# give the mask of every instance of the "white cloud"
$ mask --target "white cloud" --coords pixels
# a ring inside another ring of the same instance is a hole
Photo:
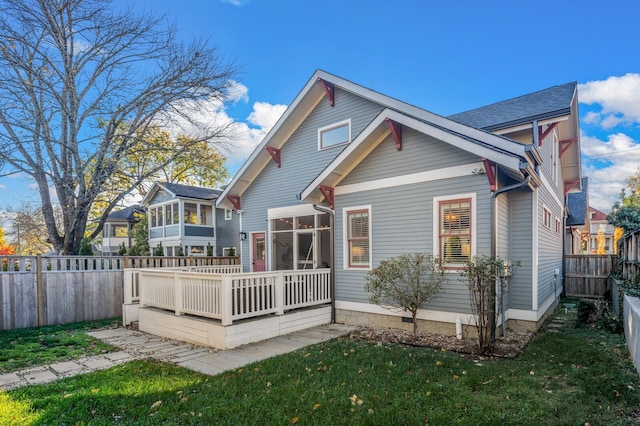
[[[588,111],[585,115],[582,120],[584,123],[589,124],[597,124],[600,122],[601,118],[600,114],[592,111]]]
[[[226,100],[233,103],[237,103],[241,101],[246,103],[249,101],[248,92],[248,88],[242,84],[232,80],[227,88],[227,93]]]
[[[0,189],[6,189],[6,186],[2,184],[0,184]]]
[[[602,123],[609,128],[621,123],[630,122],[635,122],[640,123],[640,91],[640,74],[629,73],[621,77],[612,76],[605,80],[593,81],[578,85],[579,95],[580,102],[586,104],[599,104],[601,108]]]
[[[604,141],[597,138],[581,135],[581,143],[583,158],[583,174],[589,177],[589,201],[592,206],[605,212],[609,211],[614,203],[619,200],[620,191],[626,187],[625,179],[637,173],[640,162],[640,143],[623,133],[608,134],[608,140]]]

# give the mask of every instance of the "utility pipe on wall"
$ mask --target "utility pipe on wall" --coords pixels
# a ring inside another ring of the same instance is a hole
[[[334,211],[326,207],[314,204],[313,207],[316,210],[329,215],[330,219],[330,264],[331,268],[330,281],[331,303],[331,324],[335,323],[336,319],[335,306],[335,249],[334,238],[335,216]]]

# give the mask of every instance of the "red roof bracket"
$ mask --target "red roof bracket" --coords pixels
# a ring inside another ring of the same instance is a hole
[[[334,202],[334,188],[332,187],[327,186],[323,185],[319,185],[318,188],[325,198],[329,204],[330,209],[334,210],[335,205]]]
[[[540,146],[542,146],[543,141],[554,129],[557,125],[559,123],[555,122],[547,126],[543,133],[541,125],[538,128],[539,135],[538,144]]]
[[[567,139],[559,141],[560,145],[560,157],[562,157],[562,156],[567,149],[574,143],[578,141],[578,138],[570,138],[572,139]]]
[[[331,83],[320,78],[318,80],[320,81],[329,100],[331,108],[332,107],[334,107],[335,101],[335,86]]]
[[[387,121],[392,134],[398,151],[402,151],[402,125],[392,120],[387,118]]]
[[[575,180],[573,181],[564,183],[564,193],[565,195],[572,189],[580,183],[580,180]]]
[[[227,199],[229,200],[236,210],[241,210],[241,203],[240,196],[227,195]]]
[[[280,149],[273,147],[269,146],[265,146],[265,148],[269,153],[276,163],[278,168],[282,167],[281,166],[281,160]]]
[[[492,161],[490,161],[485,158],[482,159],[484,166],[485,170],[490,186],[490,190],[495,192],[496,188],[496,163]]]

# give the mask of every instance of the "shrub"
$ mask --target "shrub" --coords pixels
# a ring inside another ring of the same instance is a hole
[[[153,252],[153,255],[156,256],[164,256],[164,251],[161,241],[156,247]]]
[[[438,294],[442,286],[447,280],[439,258],[434,257],[429,254],[415,253],[413,254],[405,254],[384,260],[375,268],[368,273],[366,279],[365,290],[371,293],[370,301],[388,309],[402,309],[411,312],[413,321],[414,342],[417,338],[417,313],[420,308]]]
[[[79,250],[79,255],[86,256],[93,256],[93,250],[91,242],[91,240],[87,238],[84,238],[81,243]]]

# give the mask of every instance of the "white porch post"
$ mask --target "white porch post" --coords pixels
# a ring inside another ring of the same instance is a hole
[[[284,271],[278,271],[276,278],[275,286],[276,296],[276,306],[277,310],[276,315],[284,315],[284,299],[285,301],[284,294],[285,290],[284,275]]]
[[[174,272],[175,294],[175,303],[174,310],[176,315],[182,315],[181,308],[183,307],[183,303],[182,278],[180,277],[178,272]]]
[[[221,296],[220,294],[221,304],[221,316],[222,314],[221,323],[224,326],[232,325],[233,299],[232,287],[233,283],[233,277],[225,274],[222,277]]]

